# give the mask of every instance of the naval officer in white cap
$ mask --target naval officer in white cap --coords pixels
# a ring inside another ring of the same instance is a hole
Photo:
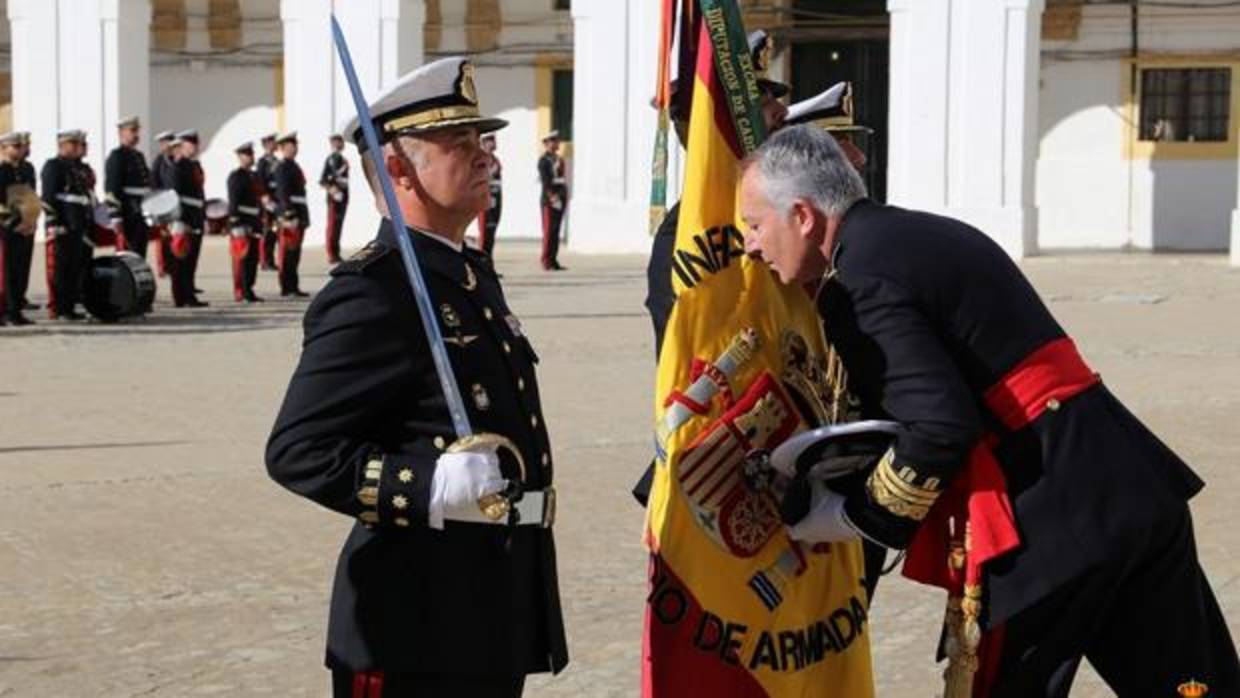
[[[472,698],[520,696],[527,674],[562,670],[567,662],[552,530],[554,515],[553,460],[535,373],[537,354],[507,303],[489,257],[464,245],[465,231],[489,203],[490,159],[479,138],[507,123],[481,114],[470,61],[447,57],[408,74],[370,106],[383,150],[382,159],[409,230],[398,231],[385,219],[374,241],[335,268],[306,313],[303,351],[266,447],[269,475],[289,489],[355,521],[337,564],[327,639],[327,657],[336,696],[468,696]],[[416,249],[456,381],[477,437],[457,441],[395,236],[407,235]],[[523,496],[507,510],[491,506],[496,494],[518,483]],[[380,213],[387,211],[368,157],[364,168]],[[340,131],[356,144],[363,142],[355,119]]]

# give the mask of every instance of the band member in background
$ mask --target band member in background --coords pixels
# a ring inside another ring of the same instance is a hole
[[[409,229],[396,231],[388,219],[381,224],[376,240],[332,270],[330,280],[306,312],[303,350],[266,448],[267,471],[279,484],[356,522],[341,551],[331,605],[326,654],[335,696],[514,698],[521,695],[526,674],[561,670],[567,661],[552,530],[553,462],[536,379],[534,351],[509,307],[487,257],[464,245],[465,233],[486,204],[486,155],[479,145],[479,133],[502,127],[507,122],[479,114],[471,64],[462,58],[445,58],[422,66],[376,100],[371,109],[395,195]],[[457,440],[396,242],[403,234],[417,250],[436,315],[449,342],[448,355],[478,438]],[[478,498],[497,494],[506,477],[521,478],[525,489],[512,518],[499,508],[480,509]],[[377,175],[363,160],[372,195],[381,200]],[[341,132],[360,141],[356,119]]]
[[[179,134],[174,140],[169,152],[170,164],[162,172],[164,178],[159,183],[160,188],[175,190],[180,198],[180,219],[168,224],[164,235],[163,252],[171,281],[173,301],[176,307],[205,307],[208,303],[199,300],[195,294],[189,261],[193,237],[200,236],[205,220],[204,202],[201,183],[196,174],[197,170],[187,154],[194,152],[195,143],[183,140]]]
[[[264,212],[263,236],[260,245],[260,264],[263,269],[276,270],[276,252],[278,245],[278,226],[276,212],[275,193],[276,189],[275,178],[275,171],[279,161],[276,151],[277,134],[272,133],[262,137],[260,142],[264,153],[257,161],[256,170],[265,192],[263,200]]]
[[[33,226],[29,234],[21,236],[18,244],[13,247],[21,273],[17,286],[20,292],[23,310],[38,310],[39,306],[30,302],[28,295],[29,282],[31,275],[35,242]],[[30,150],[30,132],[21,131],[17,133],[19,139],[15,149],[16,154],[15,169],[16,184],[26,185],[37,194],[38,186],[38,178],[34,166],[29,162]]]
[[[45,217],[47,277],[49,298],[48,305],[49,318],[81,321],[85,316],[77,312],[76,307],[81,298],[83,277],[81,271],[86,262],[82,254],[82,239],[88,235],[93,224],[90,193],[84,171],[77,163],[83,150],[84,134],[76,129],[59,132],[57,157],[47,160],[40,174]]]
[[[111,212],[117,233],[116,249],[133,251],[145,259],[148,245],[148,227],[141,208],[142,199],[151,191],[151,174],[144,155],[137,149],[140,138],[140,122],[136,116],[123,120],[117,124],[119,144],[108,156],[105,166],[105,200]]]
[[[559,156],[560,140],[558,131],[551,131],[543,140],[545,151],[538,161],[538,168],[541,185],[541,193],[540,202],[542,214],[542,248],[541,261],[543,269],[549,271],[565,270],[558,262],[558,251],[560,242],[561,226],[567,204],[568,194],[564,159]]]
[[[182,207],[188,207],[194,211],[193,215],[182,218],[190,224],[190,247],[187,259],[189,285],[195,295],[203,292],[196,284],[196,275],[206,228],[205,205],[205,174],[198,159],[199,149],[199,135],[196,130],[191,129],[178,132],[180,157],[177,161],[177,183]]]
[[[289,133],[280,137],[277,144],[280,148],[281,158],[275,172],[275,196],[279,229],[277,264],[281,296],[304,297],[308,295],[300,289],[298,271],[303,240],[310,222],[306,196],[305,177],[301,167],[297,164],[298,142],[296,133]]]
[[[32,214],[22,209],[22,203],[14,199],[14,186],[26,186],[33,197],[35,189],[33,169],[23,158],[23,132],[13,132],[0,138],[0,198],[0,256],[4,257],[0,265],[0,324],[26,325],[34,323],[23,314],[28,308],[25,296],[28,285],[34,237],[33,222],[24,219]]]
[[[260,302],[264,300],[255,294],[253,288],[255,283],[259,258],[259,245],[262,235],[262,199],[265,189],[253,167],[255,159],[252,143],[248,142],[235,149],[238,159],[238,167],[230,174],[227,182],[229,209],[230,254],[232,262],[234,301],[247,303]]]
[[[1198,559],[1188,502],[1204,485],[1188,466],[1126,409],[1089,366],[1019,268],[989,236],[957,220],[868,201],[863,182],[833,137],[802,124],[777,131],[746,161],[739,194],[749,254],[762,257],[784,283],[818,284],[817,304],[827,338],[842,359],[864,418],[891,419],[902,425],[891,448],[856,475],[813,487],[789,536],[808,545],[863,538],[908,552],[903,575],[949,589],[954,607],[945,626],[950,695],[1066,697],[1083,657],[1120,697],[1168,694],[1191,679],[1204,683],[1213,695],[1240,696],[1240,664],[1225,621]],[[786,501],[783,515],[796,519]]]
[[[349,163],[343,155],[344,139],[340,134],[333,134],[330,140],[332,152],[327,156],[320,178],[320,186],[327,191],[327,224],[325,230],[325,238],[328,262],[333,265],[340,262],[340,239],[349,202]]]
[[[502,165],[495,153],[497,146],[495,134],[487,134],[482,137],[481,142],[482,148],[491,156],[489,187],[491,197],[489,207],[479,214],[477,221],[478,229],[479,248],[489,257],[493,257],[493,251],[497,229],[499,224],[502,211]]]
[[[79,264],[76,270],[80,278],[77,283],[81,300],[87,291],[87,284],[91,276],[91,264],[96,246],[114,243],[114,235],[112,226],[101,227],[95,217],[95,212],[100,206],[97,190],[98,179],[95,172],[87,159],[89,144],[86,132],[79,130],[80,150],[74,164],[80,178],[84,181],[89,201],[87,233],[79,237]]]
[[[150,166],[150,171],[152,186],[156,188],[164,188],[161,183],[169,179],[171,175],[165,175],[165,170],[171,166],[172,160],[170,153],[176,135],[171,131],[162,131],[156,135],[156,141],[158,148],[158,152],[152,159]],[[165,247],[162,243],[166,232],[164,225],[157,225],[149,228],[150,238],[156,263],[157,272],[160,277],[167,276],[167,265],[164,255]]]

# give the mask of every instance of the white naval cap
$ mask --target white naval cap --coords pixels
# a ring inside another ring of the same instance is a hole
[[[477,93],[474,83],[474,66],[468,59],[461,57],[448,57],[428,63],[402,77],[398,82],[369,104],[370,113],[380,142],[385,143],[397,135],[415,135],[454,127],[469,126],[477,128],[481,133],[493,132],[507,125],[507,120],[483,116],[479,109]],[[341,125],[338,131],[364,151],[365,145],[358,118],[354,116]]]
[[[790,125],[813,122],[818,124],[829,131],[856,131],[873,132],[870,128],[855,124],[853,112],[853,94],[851,82],[839,82],[818,95],[798,102],[788,107],[784,123]]]

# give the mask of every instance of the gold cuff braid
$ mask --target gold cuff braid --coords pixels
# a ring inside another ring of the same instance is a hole
[[[896,515],[918,521],[924,518],[940,493],[941,484],[938,478],[929,478],[921,485],[912,484],[918,479],[918,472],[911,467],[905,465],[896,472],[894,449],[888,449],[867,481],[867,489],[872,499],[881,507]]]

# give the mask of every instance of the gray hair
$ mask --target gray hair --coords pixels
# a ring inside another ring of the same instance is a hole
[[[808,200],[829,217],[840,217],[857,201],[867,196],[864,183],[833,137],[818,127],[806,125],[784,127],[773,134],[745,160],[742,173],[754,168],[761,176],[763,190],[770,202],[782,211],[790,210],[795,200],[802,198]]]

